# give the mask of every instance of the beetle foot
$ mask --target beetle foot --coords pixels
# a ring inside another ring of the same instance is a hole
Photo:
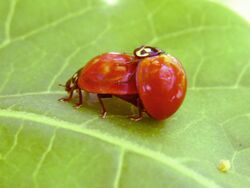
[[[81,107],[82,105],[82,103],[76,103],[73,107],[77,109]]]
[[[102,111],[100,115],[103,119],[106,118],[107,114],[107,112],[105,111],[103,113]]]
[[[129,116],[130,120],[135,121],[136,122],[141,120],[142,118],[143,120],[143,116],[139,115],[135,115],[137,116]]]
[[[57,100],[61,102],[66,102],[70,101],[70,98],[61,98]]]

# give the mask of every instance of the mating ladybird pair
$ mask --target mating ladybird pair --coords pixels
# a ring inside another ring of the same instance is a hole
[[[79,70],[66,82],[65,89],[69,94],[69,97],[60,99],[60,101],[71,101],[74,91],[78,91],[79,95],[79,101],[75,106],[82,106],[82,95],[81,90],[91,93],[96,93],[102,108],[101,116],[105,118],[107,113],[102,99],[114,96],[126,101],[134,105],[138,108],[139,114],[136,116],[130,118],[136,121],[142,119],[142,113],[145,112],[150,116],[158,120],[162,120],[170,116],[178,110],[185,96],[187,83],[185,72],[179,61],[177,59],[161,50],[150,46],[142,46],[134,50],[133,56],[123,53],[116,53],[112,52],[103,54],[96,57],[89,61],[84,67]]]

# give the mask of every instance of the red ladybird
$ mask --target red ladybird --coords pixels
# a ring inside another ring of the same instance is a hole
[[[134,50],[134,56],[118,53],[107,53],[96,57],[89,61],[83,68],[78,71],[66,82],[65,89],[69,94],[69,97],[60,99],[60,100],[67,101],[71,100],[74,91],[78,89],[79,97],[79,102],[76,106],[82,105],[82,97],[81,90],[92,93],[96,93],[102,108],[102,114],[103,119],[106,115],[106,110],[103,103],[102,98],[116,96],[138,107],[139,115],[131,118],[133,120],[137,121],[142,119],[142,112],[146,112],[150,116],[158,120],[164,119],[172,115],[180,106],[185,96],[187,83],[185,73],[180,63],[175,58],[156,48],[148,46],[143,46]]]
[[[136,78],[137,87],[140,98],[147,113],[154,118],[158,120],[164,119],[170,116],[177,111],[181,104],[185,96],[187,82],[185,73],[181,65],[177,59],[168,54],[162,53],[155,56],[150,56],[142,59],[138,65],[137,69]]]
[[[81,90],[91,93],[96,93],[102,108],[101,114],[103,118],[106,116],[106,110],[103,103],[102,98],[110,98],[114,95],[135,105],[137,105],[137,100],[138,96],[135,78],[137,63],[136,58],[127,54],[111,52],[112,53],[106,53],[98,56],[89,61],[84,67],[79,70],[66,82],[65,89],[70,95],[66,98],[62,98],[58,100],[63,101],[68,101],[72,99],[73,93],[76,89],[79,94],[79,101],[76,105],[77,108],[82,105],[82,95]]]

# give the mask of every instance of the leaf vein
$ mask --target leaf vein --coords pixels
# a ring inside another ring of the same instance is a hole
[[[10,98],[23,97],[27,96],[42,95],[50,95],[65,94],[65,91],[38,91],[36,92],[19,93],[15,94],[1,95],[0,94],[0,98]],[[187,90],[193,91],[208,90],[233,90],[238,89],[233,86],[218,86],[220,87],[215,86],[213,87],[194,87],[194,88],[192,87]],[[248,89],[250,88],[244,87],[240,87],[243,88]]]
[[[250,66],[250,62],[248,63],[246,63],[245,66],[244,65],[239,75],[238,74],[238,78],[237,78],[234,86],[236,89],[239,85],[244,75]]]
[[[25,34],[11,40],[6,41],[0,45],[0,49],[4,48],[6,46],[12,42],[18,41],[21,40],[25,40],[25,39],[43,31],[45,31],[51,27],[54,27],[63,23],[74,18],[76,18],[83,15],[87,12],[93,8],[90,6],[89,6],[86,8],[81,10],[74,13],[71,13],[56,20],[52,22],[38,28],[32,30]]]
[[[14,136],[14,140],[12,146],[10,148],[3,157],[3,158],[5,161],[12,152],[13,152],[16,147],[18,142],[18,138],[20,134],[23,129],[24,125],[23,127],[23,122],[19,127],[19,128]]]
[[[47,148],[43,154],[42,155],[39,162],[38,163],[32,175],[35,186],[36,187],[38,187],[37,176],[47,156],[51,150],[53,146],[55,138],[56,138],[56,132],[58,127],[57,126],[54,130],[53,134],[50,140]]]
[[[6,36],[5,40],[2,45],[9,42],[11,39],[10,33],[10,29],[12,21],[16,7],[18,0],[11,0],[10,3],[10,7],[9,12],[7,16],[7,18],[5,24],[5,36]]]
[[[7,75],[5,79],[2,83],[2,84],[0,88],[0,91],[1,93],[6,86],[8,82],[9,82],[12,75],[14,73],[14,69],[13,64],[10,64],[10,68]]]
[[[157,39],[152,39],[154,40],[150,42],[154,44],[161,41],[162,40],[174,38],[189,34],[199,33],[203,31],[218,31],[219,29],[224,30],[234,29],[237,28],[245,29],[247,28],[234,26],[228,25],[220,26],[198,26],[190,27],[186,29],[181,30],[169,33],[156,38]]]
[[[122,173],[124,159],[125,149],[122,149],[121,152],[119,159],[119,164],[117,170],[116,176],[114,182],[114,188],[118,188],[119,186],[120,180]]]
[[[208,178],[194,171],[188,167],[180,163],[173,158],[170,157],[159,152],[153,151],[149,149],[130,142],[124,139],[101,132],[97,130],[93,130],[85,128],[80,128],[76,124],[53,118],[42,115],[32,113],[28,112],[15,111],[11,110],[0,109],[0,116],[21,119],[29,120],[34,122],[47,124],[49,126],[53,127],[60,128],[76,132],[96,138],[104,141],[113,145],[118,145],[128,150],[137,154],[145,157],[150,158],[171,168],[191,179],[197,183],[205,187],[212,187],[217,188],[222,187],[213,180]],[[44,154],[39,163],[35,175],[38,171],[43,162],[46,156],[51,149],[53,142],[51,138],[50,145]]]
[[[104,30],[98,35],[97,36],[95,40],[88,44],[82,45],[84,46],[79,47],[75,50],[66,58],[65,62],[58,72],[55,75],[52,79],[49,85],[47,90],[48,92],[52,90],[51,89],[55,83],[58,78],[59,78],[68,66],[73,58],[84,48],[86,47],[94,44],[98,42],[97,41],[111,28],[111,26],[109,23]]]
[[[201,68],[203,65],[205,61],[205,59],[203,58],[201,58],[200,62],[197,67],[195,72],[194,73],[193,78],[193,82],[192,87],[195,88],[197,80],[197,78],[201,69]]]

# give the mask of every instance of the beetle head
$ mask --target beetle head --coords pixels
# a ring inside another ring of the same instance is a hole
[[[66,90],[69,94],[72,90],[74,90],[78,88],[78,82],[77,84],[79,76],[81,69],[79,70],[67,81],[65,85],[58,84],[60,85],[58,86],[62,86],[65,87],[65,92]]]
[[[139,58],[143,58],[156,56],[165,52],[161,50],[153,47],[147,46],[142,46],[140,47],[135,49],[134,52],[133,51],[135,57]]]

